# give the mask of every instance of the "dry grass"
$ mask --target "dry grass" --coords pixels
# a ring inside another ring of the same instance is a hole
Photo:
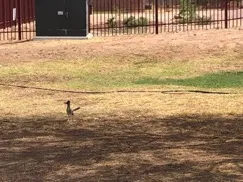
[[[243,131],[242,120],[243,100],[242,89],[226,89],[218,91],[230,92],[230,94],[197,93],[189,92],[187,88],[176,86],[155,86],[134,88],[145,92],[133,92],[97,94],[77,93],[13,87],[1,85],[0,94],[0,136],[1,140],[0,155],[0,181],[147,181],[243,181],[242,171],[243,167],[242,154]],[[111,70],[128,69],[135,65],[143,65],[141,70],[142,74],[156,74],[156,66],[166,70],[169,66],[175,68],[185,66],[193,75],[222,70],[238,71],[243,69],[241,51],[243,34],[239,30],[206,32],[189,33],[155,36],[98,38],[87,41],[42,41],[0,45],[1,68],[1,74],[10,75],[9,68],[16,71],[20,75],[18,83],[14,77],[1,76],[1,81],[7,83],[29,85],[34,82],[38,86],[54,86],[47,83],[53,75],[53,83],[57,80],[65,80],[69,75],[61,77],[47,69],[43,71],[47,77],[38,77],[39,71],[35,65],[43,65],[46,69],[50,65],[61,70],[60,66],[70,66],[70,70],[80,66],[94,72],[99,66],[105,74]],[[63,102],[70,98],[73,106],[81,106],[81,110],[77,112],[72,122],[68,122],[65,113],[65,107]],[[148,58],[154,63],[150,73]],[[181,90],[180,92],[162,92],[158,91]],[[168,75],[173,78],[188,75]],[[55,87],[61,89],[66,87],[60,84]],[[31,79],[29,73],[33,73],[37,76]],[[121,89],[134,90],[129,86]],[[92,71],[92,65],[97,66]],[[115,86],[111,90],[118,90]],[[78,90],[88,90],[88,88]]]
[[[82,120],[86,118],[98,118],[103,119],[111,117],[114,118],[132,118],[149,116],[150,117],[164,117],[183,114],[183,115],[194,114],[210,115],[212,114],[230,116],[239,115],[242,113],[243,105],[243,98],[242,94],[231,94],[223,95],[219,94],[187,93],[185,90],[177,93],[170,92],[166,93],[154,92],[142,93],[118,93],[96,94],[89,94],[57,93],[49,91],[45,91],[29,89],[25,89],[2,87],[0,93],[5,96],[0,98],[1,102],[1,114],[10,116],[27,117],[54,115],[60,116],[65,120],[65,106],[62,104],[65,100],[70,99],[74,102],[74,104],[82,107],[81,112],[76,114],[76,117]]]
[[[229,31],[218,31],[220,36],[215,37],[214,31],[181,34],[166,34],[166,38],[154,35],[137,37],[138,36],[121,38],[119,37],[94,39],[86,41],[43,41],[29,42],[22,44],[13,44],[3,45],[0,49],[0,56],[4,58],[1,62],[1,68],[0,81],[10,84],[17,84],[50,88],[57,88],[77,90],[111,90],[132,88],[135,89],[144,89],[143,85],[137,85],[133,83],[142,77],[163,78],[184,78],[198,76],[208,73],[223,71],[240,71],[243,66],[241,50],[243,46],[241,42],[242,35],[240,34],[241,30],[231,30]],[[215,38],[214,42],[210,41]]]

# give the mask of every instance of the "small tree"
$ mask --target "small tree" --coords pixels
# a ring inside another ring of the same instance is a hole
[[[184,23],[184,21],[187,22],[191,22],[197,18],[196,9],[196,4],[194,0],[180,0],[180,10],[179,15],[182,19]]]

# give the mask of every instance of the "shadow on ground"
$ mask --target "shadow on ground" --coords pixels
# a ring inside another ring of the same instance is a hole
[[[24,118],[0,118],[0,137],[1,141],[0,150],[0,181],[78,181],[82,182],[111,181],[120,181],[124,182],[137,181],[229,181],[239,181],[243,180],[243,123],[242,116],[233,116],[230,118],[226,118],[218,116],[186,115],[182,115],[168,118],[142,118],[135,120],[120,120],[116,119],[102,120],[76,120],[71,123],[54,117]]]

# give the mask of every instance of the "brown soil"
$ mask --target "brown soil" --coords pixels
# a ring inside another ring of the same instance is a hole
[[[31,61],[56,59],[77,59],[86,56],[90,57],[95,56],[121,56],[135,55],[159,57],[165,59],[181,60],[214,56],[221,54],[233,54],[241,51],[243,47],[243,30],[234,30],[221,30],[195,31],[176,33],[168,33],[156,35],[146,35],[124,36],[107,37],[101,38],[94,38],[90,40],[53,40],[33,41],[21,43],[0,43],[0,51],[1,63],[4,64],[14,62]]]
[[[139,181],[143,182],[154,181],[242,181],[243,159],[242,153],[243,149],[242,144],[243,140],[242,135],[243,131],[242,116],[228,118],[211,115],[206,116],[198,115],[176,115],[172,117],[160,118],[138,118],[134,120],[126,119],[99,119],[83,120],[69,123],[62,119],[50,115],[45,117],[23,118],[1,118],[1,132],[0,136],[1,140],[0,157],[1,161],[0,176],[0,181],[80,181],[84,182],[107,181]]]

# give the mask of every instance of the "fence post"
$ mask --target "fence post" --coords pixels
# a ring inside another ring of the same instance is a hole
[[[21,35],[21,31],[22,27],[20,26],[22,26],[21,19],[21,0],[18,0],[17,3],[17,10],[18,14],[17,12],[18,16],[17,14],[18,18],[18,39],[21,40],[22,39]]]
[[[5,0],[3,0],[2,3],[2,7],[1,11],[3,11],[3,27],[5,30],[6,26],[6,15],[5,17],[6,14],[5,9],[7,9],[5,6]]]
[[[227,30],[228,26],[228,0],[225,0],[225,27]]]
[[[156,34],[160,33],[159,32],[158,27],[158,0],[155,0],[155,24]]]
[[[89,17],[86,17],[86,21],[88,18],[88,33],[90,33],[90,15],[91,17],[90,8],[90,2],[88,1],[86,1],[87,4],[86,5],[88,9],[87,8],[86,16],[87,16]]]

